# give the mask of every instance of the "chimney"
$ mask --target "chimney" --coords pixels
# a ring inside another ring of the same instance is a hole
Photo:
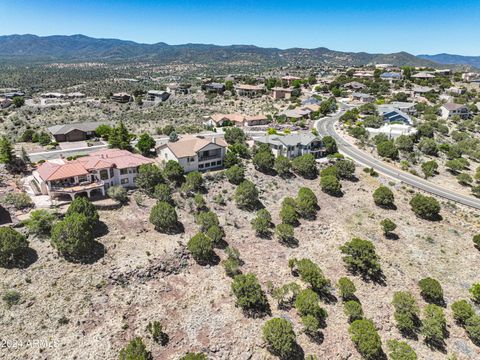
[[[212,138],[212,143],[215,144],[216,144],[216,138],[214,135]]]

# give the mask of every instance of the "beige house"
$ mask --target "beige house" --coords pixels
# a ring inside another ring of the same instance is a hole
[[[238,95],[241,96],[249,96],[251,97],[256,96],[262,94],[265,90],[265,89],[264,85],[256,85],[240,84],[235,86],[235,90]]]
[[[223,162],[226,151],[227,144],[223,138],[219,136],[206,136],[199,135],[195,136],[186,136],[175,142],[170,142],[159,146],[156,149],[158,155],[157,160],[163,164],[171,160],[177,161],[181,165],[185,172],[200,171],[206,171],[216,169],[223,167]]]
[[[441,112],[441,117],[444,119],[450,119],[454,117],[454,116],[458,116],[463,119],[467,119],[470,115],[467,106],[461,104],[451,103],[446,103],[440,108]]]
[[[271,89],[271,95],[273,98],[274,99],[290,99],[292,94],[293,89],[289,88],[285,88],[275,87]]]

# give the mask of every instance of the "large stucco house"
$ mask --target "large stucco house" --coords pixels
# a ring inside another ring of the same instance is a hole
[[[223,138],[219,136],[196,135],[198,136],[186,136],[175,142],[170,142],[159,146],[156,149],[158,155],[157,160],[163,164],[171,160],[177,161],[181,165],[185,172],[198,171],[204,171],[216,169],[223,167],[223,162],[226,151],[227,144]]]
[[[280,156],[284,156],[290,159],[307,154],[313,154],[315,158],[319,158],[325,156],[325,148],[322,139],[318,136],[316,136],[311,133],[303,132],[305,133],[300,133],[281,135],[268,135],[254,138],[254,144],[258,145],[263,144],[268,144],[272,150],[275,157]]]
[[[155,161],[138,154],[134,154],[126,150],[110,149],[94,152],[89,155],[80,157],[74,160],[63,159],[47,160],[36,168],[33,172],[33,179],[30,184],[33,191],[37,194],[49,195],[51,199],[64,195],[68,196],[73,200],[77,194],[85,194],[89,197],[94,193],[105,195],[105,190],[111,186],[120,185],[127,188],[135,186],[135,179],[138,173],[138,169],[141,165],[153,163]]]

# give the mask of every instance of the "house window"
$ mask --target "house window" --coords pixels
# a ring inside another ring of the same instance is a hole
[[[222,161],[216,161],[218,162],[215,164],[220,165],[222,164]]]
[[[204,168],[204,164],[199,164],[199,168],[201,169]]]
[[[104,169],[105,170],[100,170],[100,176],[101,180],[105,180],[109,179],[109,173],[108,171]]]
[[[110,178],[113,178],[114,174],[114,172],[113,168],[110,168]]]
[[[122,175],[126,175],[128,173],[128,169],[124,168],[126,169],[120,169],[120,174]]]
[[[125,179],[121,179],[121,184],[125,184],[129,183],[129,179],[127,178],[123,178]]]

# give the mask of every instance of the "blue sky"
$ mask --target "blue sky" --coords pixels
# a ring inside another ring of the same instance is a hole
[[[0,0],[0,35],[29,33],[38,35],[69,34],[83,34],[95,37],[117,38],[147,43],[164,42],[171,44],[191,43],[236,44],[250,44],[267,47],[327,47],[331,49],[346,51],[386,52],[407,51],[414,54],[442,52],[480,56],[480,0],[388,1],[299,0],[295,1],[271,0],[216,1],[212,0],[193,1],[179,0],[159,1],[111,0],[66,0],[62,1],[44,0]]]

